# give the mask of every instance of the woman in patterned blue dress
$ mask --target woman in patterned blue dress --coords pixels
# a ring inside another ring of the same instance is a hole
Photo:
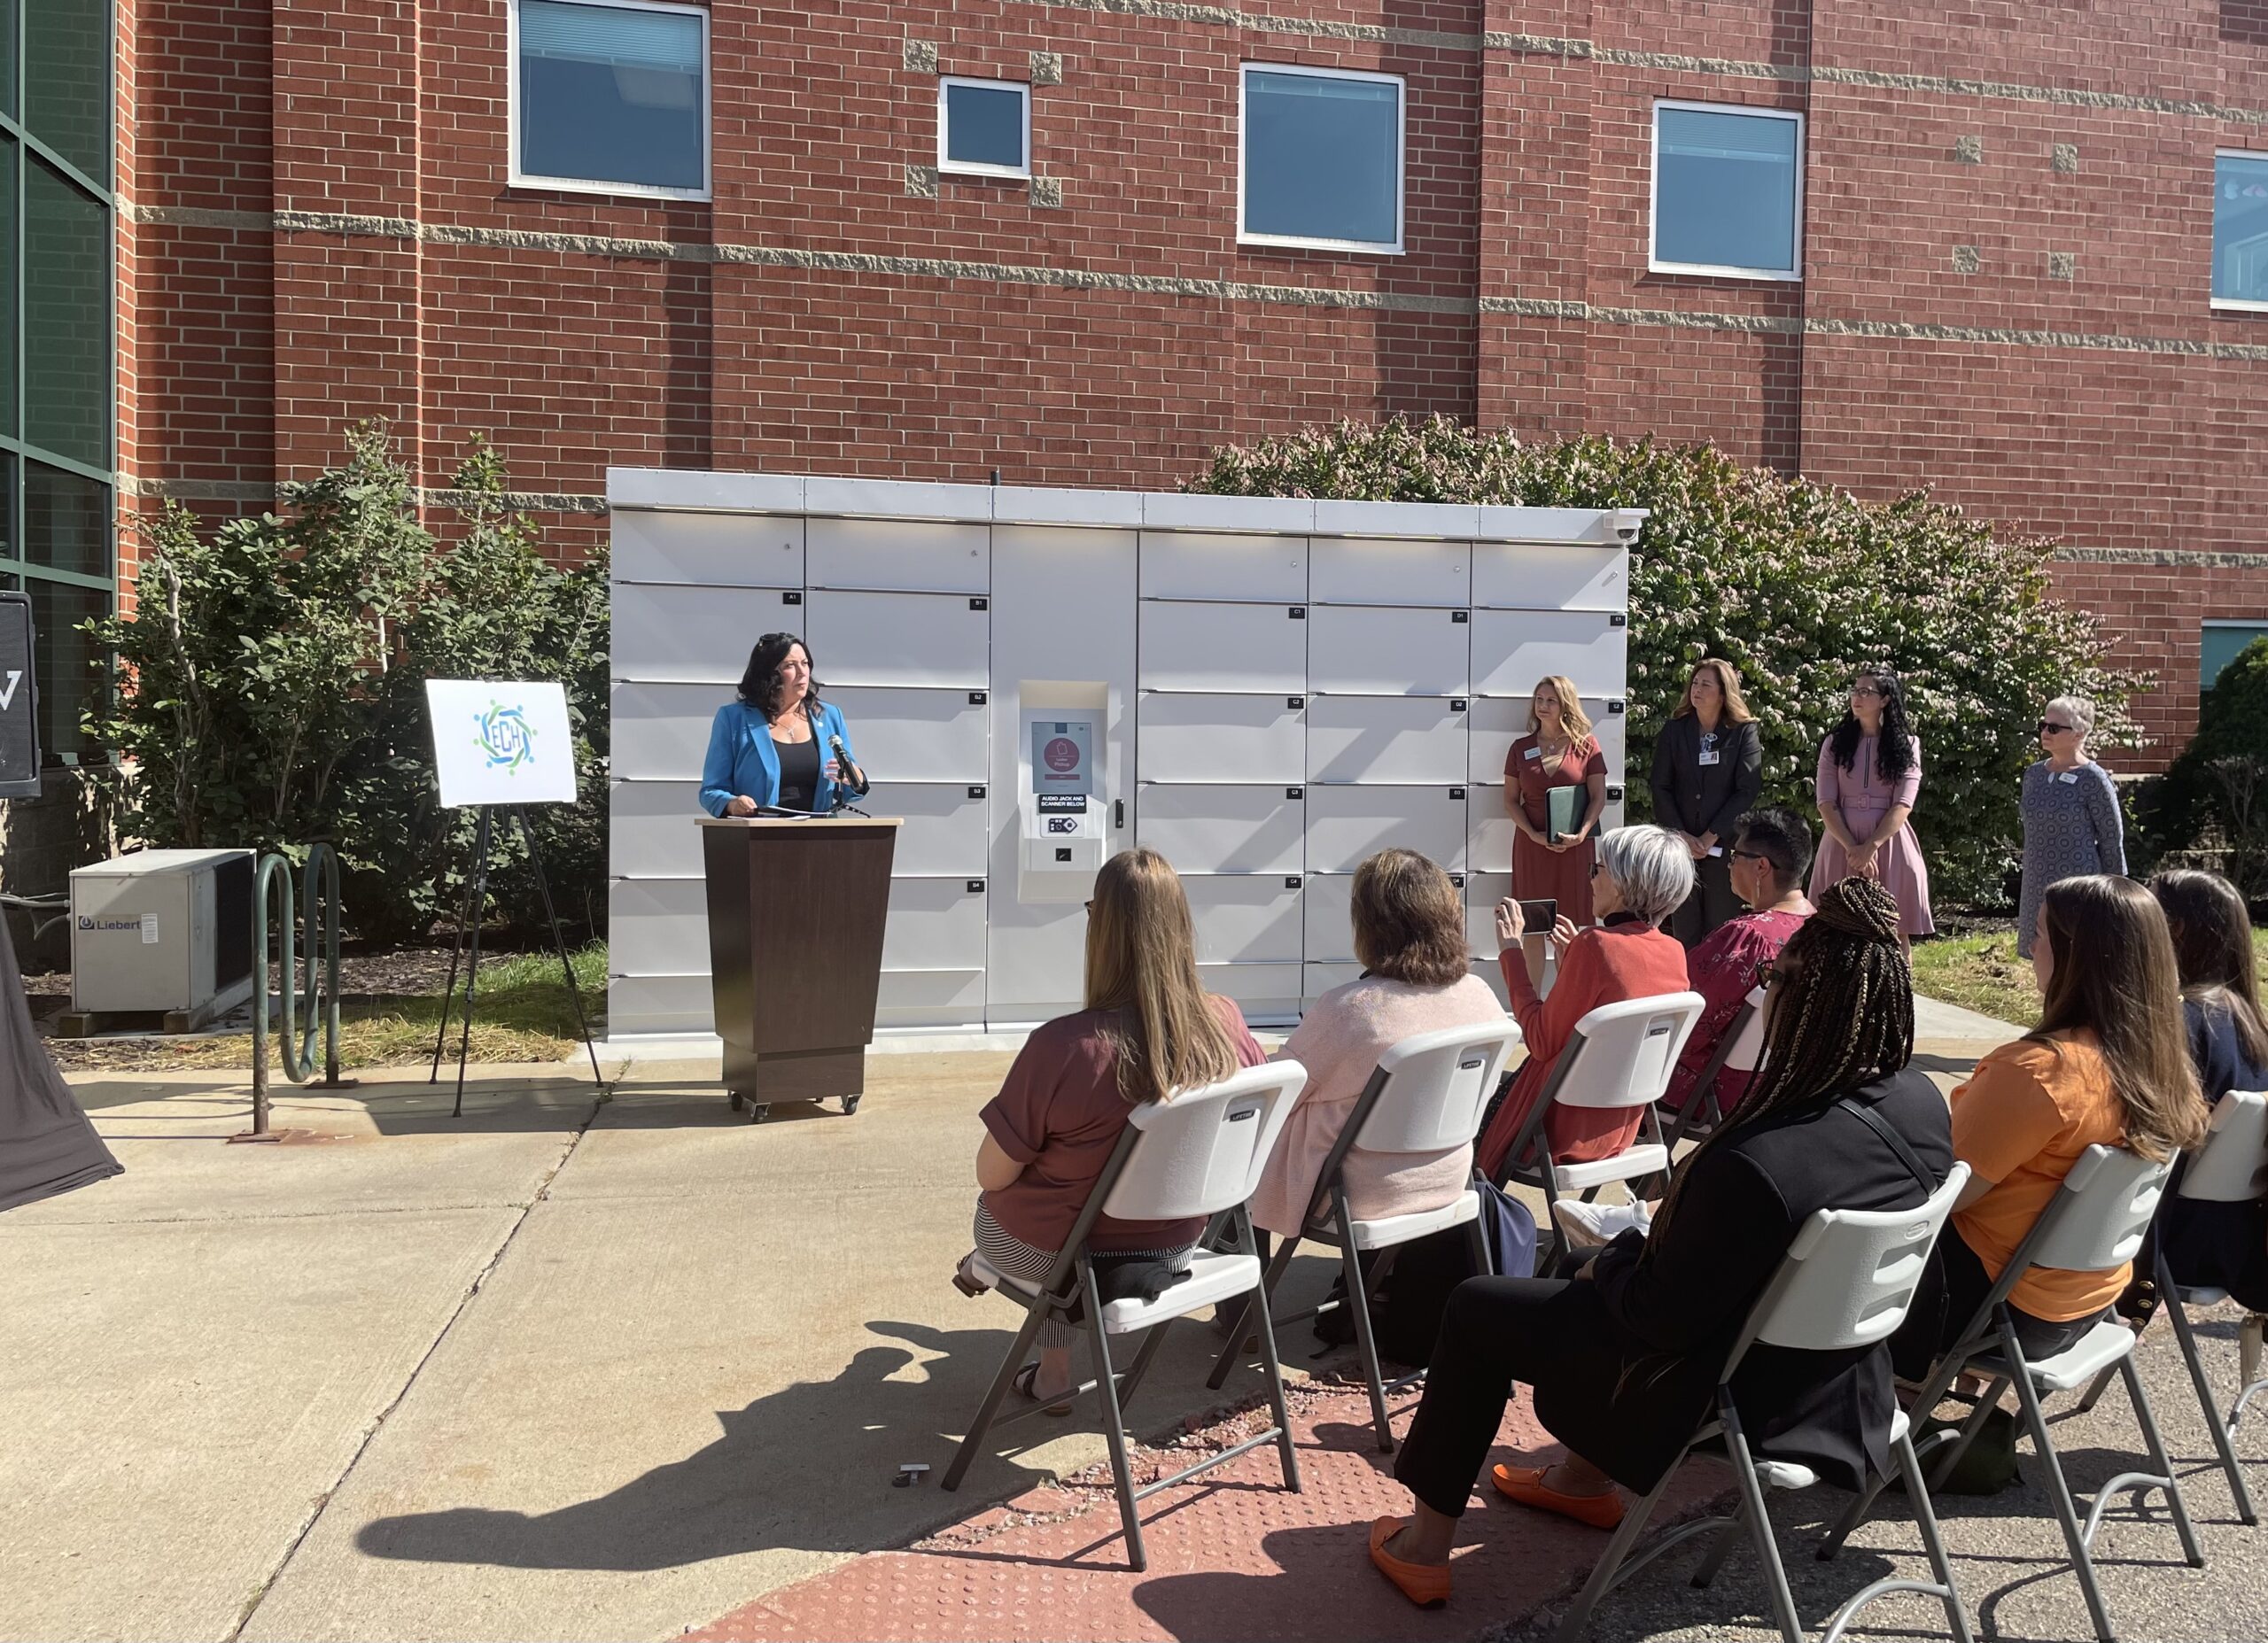
[[[2125,873],[2122,810],[2114,783],[2100,765],[2087,757],[2085,745],[2094,722],[2093,704],[2080,696],[2060,696],[2047,704],[2038,727],[2040,744],[2049,756],[2028,767],[2023,777],[2021,810],[2023,840],[2022,887],[2017,924],[2018,956],[2031,957],[2042,896],[2052,884],[2077,876]]]

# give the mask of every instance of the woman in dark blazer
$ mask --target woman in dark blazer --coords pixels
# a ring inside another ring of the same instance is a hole
[[[1764,1069],[1736,1113],[1682,1160],[1650,1235],[1626,1231],[1572,1280],[1475,1278],[1452,1292],[1419,1407],[1394,1469],[1417,1500],[1412,1518],[1379,1518],[1370,1535],[1372,1562],[1416,1602],[1445,1600],[1456,1523],[1498,1430],[1514,1382],[1534,1387],[1536,1416],[1569,1452],[1551,1469],[1494,1468],[1494,1488],[1515,1502],[1609,1530],[1625,1511],[1616,1484],[1643,1493],[1658,1483],[1713,1407],[1715,1386],[1735,1338],[1805,1222],[1820,1208],[1879,1210],[1915,1207],[1943,1182],[1953,1162],[1947,1104],[1928,1077],[1910,1067],[1914,1019],[1910,973],[1899,944],[1897,905],[1877,883],[1846,880],[1821,896],[1818,911],[1788,942],[1771,975]],[[1889,1360],[1878,1346],[1821,1354],[1758,1345],[1743,1361],[1732,1390],[1759,1454],[1805,1463],[1843,1489],[1886,1472],[1893,1399]],[[1871,1110],[1918,1157],[1918,1174],[1853,1104]]]
[[[1762,783],[1759,730],[1740,693],[1738,672],[1728,662],[1710,657],[1697,664],[1674,714],[1657,739],[1651,781],[1656,824],[1682,835],[1695,860],[1697,879],[1693,894],[1666,926],[1689,949],[1743,910],[1730,884],[1728,854],[1736,825],[1757,802]]]

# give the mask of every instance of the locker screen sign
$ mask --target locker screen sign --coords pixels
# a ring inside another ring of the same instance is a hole
[[[34,662],[34,627],[29,597],[20,593],[0,593],[0,797],[35,797],[41,791]]]
[[[1036,720],[1031,725],[1032,791],[1039,794],[1086,794],[1093,792],[1091,755],[1092,721],[1080,720]]]

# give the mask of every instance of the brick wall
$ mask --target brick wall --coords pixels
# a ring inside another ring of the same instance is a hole
[[[1584,430],[1717,443],[1739,458],[1886,497],[1916,487],[2068,546],[2057,587],[2109,616],[2123,660],[2161,674],[2144,723],[2165,744],[2193,721],[2201,616],[2268,616],[2262,445],[2249,419],[2268,366],[2268,318],[2208,309],[2213,149],[2268,143],[2268,26],[2236,0],[1935,9],[1841,1],[1601,9],[1578,0],[1267,0],[1198,8],[1141,0],[819,0],[794,9],[713,0],[712,202],[650,201],[509,186],[504,0],[129,0],[121,6],[121,172],[135,208],[122,246],[121,452],[136,490],[224,511],[334,460],[347,422],[385,416],[439,488],[474,430],[490,432],[563,553],[599,542],[609,463],[1160,487],[1188,477],[1213,446],[1330,419],[1441,412],[1541,438]],[[1406,253],[1394,258],[1236,244],[1238,65],[1254,59],[1394,73],[1408,81]],[[1806,115],[1806,279],[1798,284],[1651,273],[1647,256],[1651,103],[1659,97],[1788,109]],[[1035,52],[1060,56],[1063,81],[1034,89],[1035,171],[1051,187],[908,173],[935,161],[936,74],[907,42],[935,47],[937,71],[1029,80]]]

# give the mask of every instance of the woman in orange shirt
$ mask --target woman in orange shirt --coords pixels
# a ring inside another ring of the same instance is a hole
[[[1899,1374],[1919,1380],[1936,1354],[1953,1344],[2078,1157],[2091,1145],[2123,1146],[2157,1160],[2201,1140],[2208,1117],[2186,1050],[2177,964],[2165,918],[2152,895],[2133,880],[2101,875],[2067,879],[2047,890],[2038,918],[2032,962],[2045,1003],[2039,1027],[2023,1038],[1990,1053],[1952,1098],[1953,1152],[1972,1170],[1907,1319],[1891,1345]],[[2078,1341],[2126,1287],[2130,1268],[2093,1274],[2035,1268],[2018,1280],[2008,1300],[2017,1337],[2030,1357],[2049,1356]]]

